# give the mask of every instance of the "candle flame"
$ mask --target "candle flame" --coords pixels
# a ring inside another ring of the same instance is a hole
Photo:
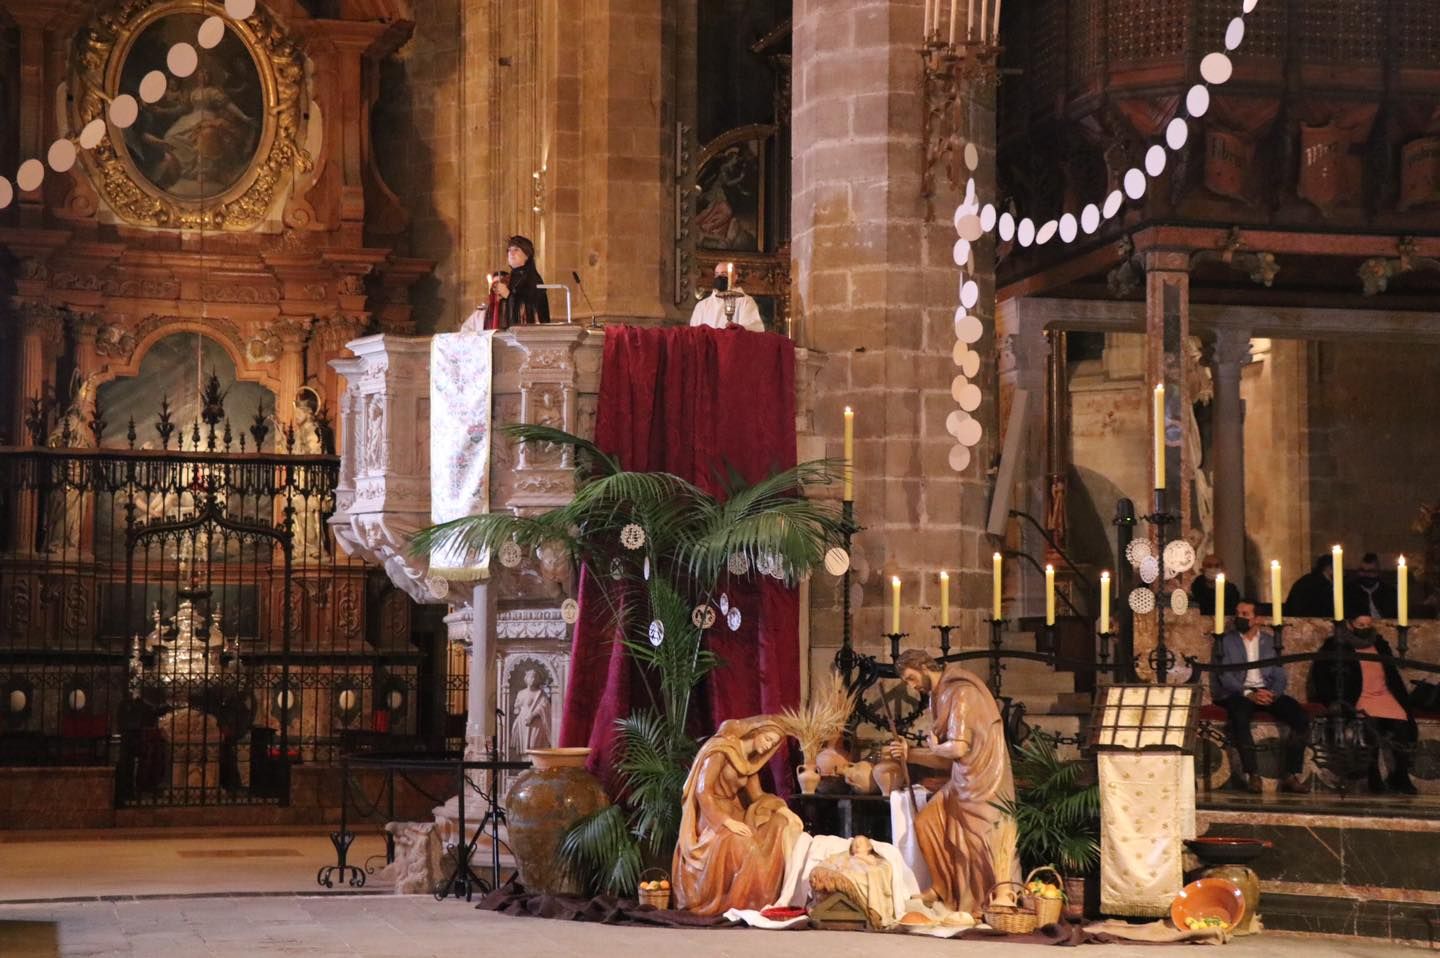
[[[1047,564],[1045,567],[1045,571],[1048,573],[1053,573],[1054,569],[1053,564]]]
[[[1281,566],[1279,560],[1272,559],[1270,564],[1272,569],[1277,569]]]
[[[1403,569],[1406,565],[1406,559],[1402,554],[1398,559],[1398,566]]]
[[[892,586],[898,586],[900,583],[900,578],[897,576],[892,576],[891,581]]]

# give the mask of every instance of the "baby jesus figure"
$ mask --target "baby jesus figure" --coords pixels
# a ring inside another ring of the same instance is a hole
[[[892,908],[892,873],[890,864],[875,851],[869,838],[863,835],[852,838],[847,852],[832,855],[814,867],[808,879],[815,897],[835,893],[843,894],[855,906],[865,912],[870,928],[881,929],[891,923],[886,918]]]

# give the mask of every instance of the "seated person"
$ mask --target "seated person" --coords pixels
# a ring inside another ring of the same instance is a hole
[[[738,284],[734,289],[735,297],[722,296],[730,287],[734,273],[734,264],[721,262],[715,266],[712,293],[697,304],[692,314],[689,326],[708,326],[719,329],[737,326],[753,332],[765,332],[765,327],[756,302]],[[728,317],[726,312],[727,298],[733,303],[733,309]]]
[[[1213,614],[1215,606],[1215,594],[1218,577],[1223,570],[1218,556],[1212,554],[1206,556],[1202,562],[1201,573],[1192,583],[1190,589],[1191,605],[1205,615]],[[1238,586],[1227,578],[1225,585],[1224,613],[1227,617],[1234,615],[1240,596]]]
[[[1309,723],[1304,707],[1286,693],[1288,676],[1282,665],[1271,665],[1266,667],[1212,673],[1212,699],[1227,712],[1230,738],[1239,750],[1248,791],[1259,794],[1263,789],[1257,768],[1251,721],[1256,710],[1261,707],[1289,728],[1289,738],[1285,746],[1282,791],[1299,793],[1305,790],[1300,778]],[[1277,656],[1273,633],[1260,627],[1255,618],[1256,611],[1254,601],[1246,599],[1238,601],[1232,626],[1221,639],[1217,662],[1229,664],[1259,661]]]
[[[1382,793],[1388,790],[1413,796],[1417,791],[1409,776],[1411,754],[1418,739],[1418,728],[1408,705],[1409,693],[1386,640],[1378,636],[1371,615],[1361,614],[1353,617],[1321,646],[1311,674],[1316,700],[1328,705],[1339,704],[1365,717],[1377,732],[1382,744],[1390,749],[1392,769],[1388,780],[1381,780],[1378,750],[1369,770],[1369,785],[1373,792]],[[1377,654],[1378,660],[1359,660],[1357,653]]]
[[[1333,590],[1333,556],[1328,552],[1317,557],[1310,572],[1300,577],[1292,586],[1284,602],[1283,610],[1286,615],[1297,617],[1330,618],[1334,613]]]
[[[1354,577],[1345,583],[1345,608],[1353,613],[1368,612],[1372,619],[1395,618],[1398,610],[1398,599],[1394,576],[1382,576],[1378,556],[1372,552],[1364,555]]]

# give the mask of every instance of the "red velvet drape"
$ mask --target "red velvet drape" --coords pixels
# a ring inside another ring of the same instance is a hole
[[[794,345],[784,337],[732,329],[609,327],[606,332],[595,442],[630,471],[668,471],[720,496],[731,469],[750,484],[796,464]],[[726,719],[776,711],[799,703],[798,595],[775,580],[754,575],[732,583],[727,594],[743,619],[734,633],[721,620],[705,634],[708,646],[722,663],[708,678],[697,702],[713,726]],[[562,745],[592,747],[590,767],[610,785],[616,719],[629,713],[636,675],[617,635],[605,627],[610,619],[601,581],[583,578],[561,734]],[[784,748],[772,766],[778,788],[786,789],[793,773]]]

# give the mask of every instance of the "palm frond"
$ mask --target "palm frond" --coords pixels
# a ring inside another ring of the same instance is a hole
[[[538,424],[512,423],[501,427],[501,433],[521,443],[550,444],[572,448],[576,453],[576,468],[583,472],[598,472],[602,474],[609,474],[621,471],[619,463],[607,455],[591,441],[557,428]]]
[[[1015,800],[995,804],[1016,822],[1018,853],[1027,867],[1053,862],[1070,874],[1087,873],[1099,862],[1099,784],[1085,781],[1088,765],[1080,760],[1067,760],[1060,757],[1055,736],[1037,729],[1027,741],[1012,752],[1012,770],[1016,785]]]
[[[622,809],[616,805],[610,805],[577,821],[563,836],[558,850],[561,863],[591,894],[602,892],[626,897],[634,893],[642,867],[640,849],[631,834],[629,824]]]
[[[460,555],[473,562],[493,553],[508,541],[513,541],[523,550],[529,551],[553,543],[574,553],[575,545],[568,523],[563,522],[563,517],[552,513],[529,517],[500,512],[469,516],[421,529],[411,538],[410,551],[417,555],[428,555],[439,552],[451,555]]]

